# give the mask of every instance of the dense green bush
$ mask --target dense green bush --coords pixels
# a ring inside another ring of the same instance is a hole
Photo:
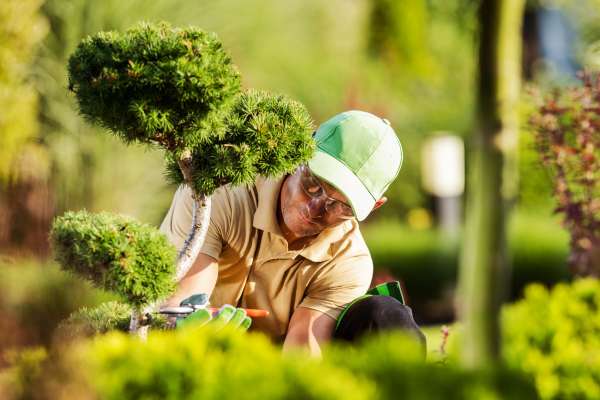
[[[74,312],[57,327],[57,335],[58,341],[73,338],[79,336],[91,336],[98,333],[106,333],[113,330],[128,331],[132,310],[129,305],[115,301],[110,301],[93,308],[84,307]]]
[[[226,102],[239,92],[240,78],[229,57],[214,34],[206,33],[196,28],[176,29],[164,23],[159,25],[141,24],[121,34],[114,32],[101,32],[82,41],[69,59],[69,86],[76,95],[81,113],[93,122],[110,129],[127,142],[160,143],[170,150],[183,147],[191,147],[206,133],[199,122],[213,113],[219,113]]]
[[[502,367],[496,370],[466,371],[451,363],[423,363],[419,346],[410,338],[397,335],[384,335],[375,337],[356,347],[339,346],[326,355],[326,361],[350,370],[356,376],[366,378],[374,382],[378,392],[377,398],[388,399],[536,399],[535,391],[529,380],[515,370],[508,370]]]
[[[43,368],[34,368],[28,360],[25,369],[13,364],[13,371],[22,371],[30,376],[11,375],[12,380],[32,382],[20,396],[27,397],[27,390],[37,392],[36,398],[68,399],[80,396],[105,399],[216,399],[229,398],[252,399],[442,399],[494,399],[511,398],[536,399],[535,392],[530,382],[517,374],[505,370],[491,371],[465,371],[452,364],[428,364],[422,360],[421,348],[412,338],[396,335],[383,336],[360,344],[335,346],[325,350],[323,360],[316,360],[303,353],[293,353],[282,356],[280,350],[260,334],[246,334],[236,331],[205,326],[193,327],[167,332],[152,332],[145,343],[129,335],[114,332],[72,345],[61,347],[47,358],[39,358]]]
[[[314,143],[312,139],[313,125],[312,120],[304,105],[283,95],[272,95],[266,92],[250,90],[237,96],[231,109],[222,117],[208,118],[202,122],[213,135],[210,140],[203,139],[192,151],[193,187],[200,193],[210,194],[219,186],[229,183],[236,185],[253,183],[257,175],[272,177],[290,172],[300,164],[306,162],[312,157],[314,150]],[[177,184],[183,181],[182,173],[177,162],[177,154],[168,154],[169,164],[168,169],[170,180]]]
[[[528,287],[523,300],[506,307],[503,312],[504,358],[507,363],[534,376],[538,392],[543,399],[600,399],[600,282],[592,279],[574,281],[573,285],[559,284],[550,291],[538,284]]]
[[[77,354],[71,354],[69,372],[70,378],[80,379],[80,386],[86,387],[103,399],[221,399],[225,398],[258,399],[371,399],[375,392],[372,384],[364,379],[356,379],[349,372],[326,363],[320,363],[303,355],[281,356],[280,349],[270,344],[266,337],[254,334],[246,335],[227,329],[217,330],[210,326],[198,328],[193,327],[164,333],[152,332],[145,343],[125,334],[113,333],[97,338],[80,346]],[[77,369],[77,365],[84,362],[89,368],[81,375]]]
[[[76,273],[101,288],[118,293],[132,305],[138,308],[168,296],[175,288],[174,281],[176,250],[157,229],[129,218],[108,213],[91,214],[85,211],[69,212],[55,220],[50,235],[56,258],[65,269]]]
[[[130,305],[116,301],[110,301],[91,308],[89,307],[83,307],[74,312],[66,319],[59,324],[54,335],[54,341],[63,341],[75,339],[79,337],[89,337],[114,331],[128,332],[130,327],[130,319],[133,311]],[[159,314],[155,314],[149,319],[148,323],[152,329],[168,329],[168,322],[166,317]]]

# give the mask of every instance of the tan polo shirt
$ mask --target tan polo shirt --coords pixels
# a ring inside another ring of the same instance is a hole
[[[218,279],[210,300],[212,305],[232,304],[240,307],[270,310],[270,316],[265,318],[254,318],[251,329],[265,332],[277,341],[284,340],[292,313],[300,306],[323,312],[336,319],[346,303],[365,293],[371,281],[373,268],[372,259],[355,220],[346,221],[342,224],[325,230],[302,250],[289,250],[278,224],[276,214],[278,200],[283,178],[277,180],[258,178],[254,185],[237,187],[223,186],[213,194],[210,224],[202,252],[218,260]],[[170,208],[160,228],[177,248],[181,248],[191,225],[192,201],[190,188],[182,186],[176,192]]]

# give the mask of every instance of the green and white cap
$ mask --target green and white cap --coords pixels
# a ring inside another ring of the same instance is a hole
[[[402,148],[399,140],[388,121],[366,112],[360,111],[347,111],[337,115],[320,125],[314,136],[317,146],[317,150],[314,156],[308,163],[309,167],[314,174],[333,186],[348,199],[357,219],[361,221],[367,217],[378,199],[380,199],[399,172],[403,157]]]

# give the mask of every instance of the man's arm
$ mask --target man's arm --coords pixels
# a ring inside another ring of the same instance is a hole
[[[321,346],[331,339],[335,326],[335,321],[331,316],[319,311],[304,307],[299,307],[293,314],[289,324],[287,335],[284,342],[284,351],[300,347],[307,348],[313,356],[321,356]]]
[[[218,275],[218,265],[216,259],[200,252],[191,268],[178,284],[176,292],[165,302],[164,306],[174,307],[179,305],[182,300],[195,294],[204,293],[210,296],[215,286]]]

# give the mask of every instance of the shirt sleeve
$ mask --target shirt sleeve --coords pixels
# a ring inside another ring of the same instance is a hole
[[[218,260],[222,251],[224,245],[227,244],[232,211],[227,188],[223,187],[217,190],[211,197],[211,208],[210,223],[204,243],[200,252],[208,255]],[[192,225],[192,218],[193,202],[191,189],[189,187],[182,185],[177,190],[173,198],[172,204],[163,221],[159,229],[165,234],[170,242],[179,250],[183,247]]]
[[[370,255],[366,254],[361,254],[342,260],[332,262],[330,268],[324,269],[314,281],[308,286],[306,295],[299,306],[319,311],[325,313],[336,320],[344,307],[353,300],[362,295],[367,291],[371,282],[373,271],[373,264]]]

